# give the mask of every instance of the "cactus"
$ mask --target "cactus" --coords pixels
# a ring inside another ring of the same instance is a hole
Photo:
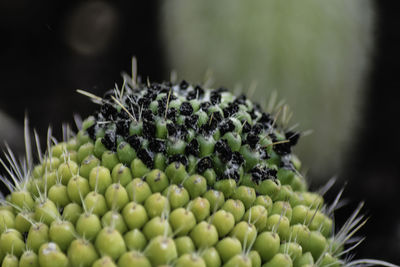
[[[41,151],[38,137],[35,131],[38,164],[34,165],[28,120],[25,120],[26,158],[18,162],[10,148],[1,162],[8,174],[1,179],[11,193],[0,201],[0,259],[3,266],[121,266],[260,266],[351,266],[377,264],[387,266],[396,266],[385,262],[374,260],[350,260],[345,256],[361,242],[350,239],[365,222],[360,205],[340,230],[335,233],[333,215],[342,191],[332,205],[324,203],[323,193],[332,183],[328,184],[320,193],[309,191],[305,178],[301,173],[301,163],[291,150],[303,133],[288,129],[285,107],[277,107],[273,113],[264,112],[259,106],[242,95],[236,97],[225,88],[211,89],[185,82],[141,83],[133,72],[132,78],[125,77],[121,90],[116,88],[99,97],[84,91],[78,91],[90,98],[101,107],[82,122],[77,118],[78,133],[74,134],[69,126],[63,127],[63,141],[59,143],[48,129],[46,152]]]
[[[305,167],[310,167],[309,176],[316,183],[322,184],[326,182],[326,178],[339,173],[346,161],[360,117],[363,113],[361,108],[366,99],[365,81],[370,67],[374,43],[375,9],[373,1],[355,0],[351,1],[341,0],[326,1],[310,0],[297,1],[263,0],[249,1],[233,0],[211,1],[170,0],[164,2],[160,13],[162,24],[162,38],[166,53],[167,67],[174,69],[182,76],[193,81],[201,80],[206,68],[214,73],[216,83],[231,87],[241,86],[263,105],[267,102],[266,93],[270,90],[278,90],[280,97],[288,101],[295,112],[293,119],[304,129],[312,129],[315,133],[312,138],[304,138],[296,148],[296,153],[300,156]],[[256,89],[252,86],[256,81],[259,85]]]

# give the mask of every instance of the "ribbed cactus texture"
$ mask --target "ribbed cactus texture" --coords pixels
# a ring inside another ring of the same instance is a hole
[[[20,266],[62,267],[113,266],[236,266],[296,267],[357,265],[363,262],[349,262],[345,257],[347,252],[344,248],[363,221],[363,217],[358,215],[361,205],[339,231],[334,231],[333,212],[341,196],[331,205],[325,204],[322,194],[310,192],[301,171],[301,163],[291,150],[301,136],[300,132],[289,130],[282,107],[277,107],[274,113],[267,113],[243,95],[235,96],[225,88],[211,89],[186,82],[138,83],[133,79],[126,79],[122,88],[109,91],[101,98],[82,91],[100,105],[99,109],[81,123],[76,134],[68,127],[64,127],[64,140],[59,142],[48,132],[46,152],[42,152],[35,133],[38,164],[33,164],[29,129],[26,122],[26,135],[27,157],[19,163],[11,151],[6,154],[7,162],[2,162],[8,173],[1,179],[12,193],[2,199],[0,210],[0,257],[3,267]]]
[[[374,6],[371,0],[334,0],[330,1],[308,0],[256,0],[252,1],[230,0],[215,1],[211,0],[166,0],[161,11],[162,25],[162,36],[164,41],[168,68],[176,70],[181,76],[194,81],[202,80],[207,69],[214,74],[215,83],[235,88],[235,85],[248,93],[250,98],[253,83],[259,84],[251,97],[265,106],[268,102],[268,92],[275,90],[279,93],[279,98],[286,100],[295,111],[293,118],[304,130],[313,129],[312,138],[304,138],[296,150],[313,181],[323,185],[331,176],[340,174],[354,143],[354,136],[363,113],[362,106],[365,100],[366,90],[364,82],[368,75],[374,39]],[[339,179],[345,176],[339,175]]]

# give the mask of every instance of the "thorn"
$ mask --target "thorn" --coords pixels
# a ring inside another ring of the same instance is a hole
[[[29,125],[29,121],[28,116],[26,111],[24,121],[24,135],[25,143],[26,157],[28,170],[30,170],[32,167],[32,150],[30,134]]]
[[[177,80],[178,76],[177,77],[177,72],[174,70],[172,70],[170,74],[170,79],[171,83],[175,84]]]
[[[212,113],[210,117],[209,124],[210,126],[213,118],[213,114],[215,113]]]
[[[73,117],[74,117],[74,121],[78,130],[81,130],[82,128],[82,119],[80,115],[76,114],[74,114]]]
[[[245,124],[248,123],[246,119],[242,124],[240,130],[239,128],[238,134],[242,134],[241,133]]]
[[[248,92],[249,92],[248,94],[248,98],[251,99],[252,99],[253,96],[255,92],[258,85],[258,82],[256,81],[252,81],[249,87]]]
[[[267,147],[279,144],[287,143],[291,141],[289,140],[281,140],[283,141],[279,141],[269,144],[268,144],[262,148],[267,148]]]
[[[322,196],[326,194],[326,192],[328,192],[333,186],[336,182],[338,177],[334,176],[333,177],[329,179],[327,183],[319,189],[317,191],[318,194]]]
[[[207,88],[211,87],[214,82],[213,77],[213,73],[211,69],[207,69],[205,73],[203,87]]]
[[[34,134],[36,146],[38,157],[41,164],[43,161],[42,153],[41,149],[40,140],[39,136],[35,128],[34,130]]]
[[[100,102],[103,102],[103,99],[102,98],[91,93],[80,89],[75,90],[79,93],[88,97],[95,101],[96,103],[98,102],[102,103]]]
[[[277,98],[278,95],[276,90],[273,90],[271,94],[269,100],[266,110],[267,112],[272,113],[272,112],[275,108],[275,105]]]
[[[276,123],[281,112],[283,108],[283,106],[280,106],[279,110],[278,111],[275,116],[274,120],[271,126],[271,129],[273,129]]]
[[[132,83],[135,87],[136,86],[137,70],[137,60],[135,56],[133,58],[132,56],[131,67],[131,75],[132,75],[131,77]]]
[[[121,103],[113,96],[110,97],[113,99],[120,107],[121,105],[121,107],[132,119],[136,121],[136,120],[130,112],[124,107],[122,103]]]
[[[371,259],[358,259],[360,260],[355,260],[347,263],[343,266],[349,267],[356,266],[377,266],[394,267],[399,267],[399,265],[397,265],[387,262],[379,260]]]
[[[301,136],[306,136],[310,135],[315,131],[311,129],[310,129],[308,130],[307,130],[301,133]]]
[[[164,120],[166,120],[168,108],[169,108],[169,103],[172,90],[172,87],[169,91],[167,100],[166,107],[165,111]]]
[[[124,92],[126,84],[126,79],[124,79],[120,94],[120,100],[121,102],[124,95]]]

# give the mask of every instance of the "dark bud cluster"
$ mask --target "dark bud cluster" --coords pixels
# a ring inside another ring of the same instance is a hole
[[[187,157],[183,155],[178,154],[176,155],[170,156],[168,160],[168,163],[179,162],[184,165],[186,166],[188,165],[188,161]]]
[[[224,117],[226,118],[231,117],[239,111],[239,107],[237,103],[233,102],[228,105],[229,106],[223,109]]]
[[[166,115],[167,119],[168,119],[174,122],[176,121],[177,111],[175,108],[169,108],[167,111],[167,117]],[[164,110],[165,112],[165,109]]]
[[[188,102],[183,102],[180,107],[180,111],[179,109],[181,115],[189,116],[190,115],[194,112],[193,111],[192,105]]]
[[[200,160],[197,165],[197,170],[199,173],[203,173],[204,172],[208,169],[212,169],[213,167],[213,163],[210,157],[205,157],[201,159]]]
[[[88,128],[87,131],[88,134],[91,139],[94,140],[96,139],[96,130],[97,124],[94,124]]]
[[[195,129],[195,130],[197,129],[198,115],[192,114],[194,115],[189,116],[185,118],[185,126],[190,129]]]
[[[179,86],[181,90],[185,90],[189,87],[189,83],[187,81],[183,80],[182,80],[180,84],[179,85]]]
[[[251,131],[251,125],[246,121],[244,121],[242,125],[243,125],[242,127],[242,131],[243,133],[247,133]]]
[[[243,165],[244,161],[244,159],[240,152],[236,151],[232,153],[232,157],[231,161],[233,165],[235,165],[239,166]]]
[[[220,139],[222,140],[217,141],[217,142],[215,145],[215,150],[220,158],[224,163],[226,163],[232,159],[232,155],[233,155],[232,151],[228,144],[226,140]]]
[[[222,175],[222,179],[232,179],[236,181],[234,182],[239,182],[240,178],[240,175],[237,169],[227,169]]]
[[[152,152],[159,153],[165,153],[166,151],[166,145],[164,140],[156,139],[151,139],[149,143],[149,148]]]
[[[189,158],[199,156],[201,147],[197,137],[202,136],[212,140],[214,149],[213,156],[197,159],[196,170],[201,173],[215,165],[214,160],[218,159],[224,166],[216,179],[231,178],[239,181],[244,169],[249,168],[246,163],[246,157],[237,146],[248,146],[246,153],[256,154],[256,167],[250,166],[252,179],[257,182],[267,179],[276,179],[272,169],[257,167],[267,165],[270,159],[281,167],[294,168],[290,159],[291,147],[297,144],[300,136],[299,132],[285,131],[278,129],[272,115],[262,111],[261,106],[248,100],[244,94],[234,98],[224,87],[214,90],[204,89],[199,85],[193,86],[183,79],[178,85],[170,82],[145,84],[139,82],[134,89],[127,87],[122,96],[117,94],[114,90],[108,91],[104,96],[100,110],[94,114],[95,122],[87,129],[87,133],[92,140],[96,140],[96,135],[100,130],[106,132],[101,142],[108,150],[116,151],[117,145],[117,140],[125,140],[137,153],[138,158],[142,160],[147,167],[152,168],[154,164],[154,157],[156,153],[163,153],[169,162],[179,162],[187,166]],[[176,144],[179,140],[185,143],[184,151],[177,155],[168,155],[169,145]],[[276,144],[271,147],[275,152],[271,157],[265,145],[260,145],[266,137]],[[288,139],[279,143],[276,133]],[[135,131],[139,129],[140,134],[130,134],[131,126]],[[120,102],[116,103],[113,98],[118,96]]]
[[[200,106],[201,110],[202,110],[206,112],[208,111],[208,109],[212,104],[209,102],[203,102],[203,104],[202,102]]]
[[[197,95],[200,97],[203,97],[205,92],[203,88],[199,85],[197,85],[196,87],[195,85],[194,91],[196,94]]]
[[[285,133],[286,140],[287,139],[288,139],[291,146],[292,146],[296,145],[300,137],[300,133],[296,132],[289,131]]]
[[[101,139],[102,144],[109,150],[114,151],[115,151],[117,147],[116,140],[116,136],[115,131],[109,130],[111,131],[106,131],[104,138]]]
[[[235,128],[234,124],[233,123],[230,119],[226,119],[222,121],[219,126],[220,132],[222,136],[226,133],[229,132],[233,132]]]
[[[249,145],[252,149],[256,148],[256,146],[258,143],[260,139],[258,135],[252,132],[250,132],[247,136],[246,141],[247,145],[248,143]]]
[[[112,120],[116,119],[118,111],[117,111],[115,107],[107,102],[105,102],[101,107],[100,112],[105,119]]]
[[[197,156],[199,152],[199,145],[197,139],[193,139],[185,148],[185,152],[188,156],[189,155]]]
[[[267,179],[271,179],[275,181],[276,179],[277,171],[273,169],[269,169],[265,167],[256,166],[250,170],[252,181],[258,184],[263,181]]]
[[[208,136],[213,134],[217,128],[218,126],[219,121],[217,120],[221,117],[218,116],[219,113],[217,112],[213,112],[208,122],[202,125],[200,130],[203,135]]]
[[[247,106],[246,102],[247,98],[244,94],[239,95],[236,99],[235,99],[233,103],[239,104],[241,105],[245,105]]]
[[[138,158],[147,166],[150,168],[152,168],[154,163],[153,159],[153,155],[147,149],[141,148],[137,153]]]
[[[130,146],[136,150],[140,150],[139,149],[141,146],[141,141],[140,137],[136,135],[132,135],[127,138],[127,142],[131,145]]]
[[[211,93],[210,100],[213,105],[216,105],[220,103],[221,101],[221,95],[219,91],[214,91]]]
[[[283,156],[291,153],[291,147],[290,142],[285,142],[287,143],[281,143],[273,145],[273,148],[275,152],[279,155]]]
[[[143,123],[143,136],[148,139],[153,138],[155,137],[156,127],[153,121],[148,120],[144,120]]]
[[[116,127],[117,135],[120,135],[126,137],[129,135],[129,128],[130,124],[128,120],[126,119],[124,120],[118,120],[116,123]]]

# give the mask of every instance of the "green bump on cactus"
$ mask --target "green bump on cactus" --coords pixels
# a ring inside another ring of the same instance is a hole
[[[235,238],[227,237],[217,243],[216,248],[221,258],[222,262],[226,262],[230,259],[236,255],[241,253],[242,251],[242,246],[239,240]]]
[[[191,238],[187,236],[183,236],[175,239],[174,240],[177,249],[178,255],[179,256],[181,256],[185,254],[190,254],[194,252],[195,252],[195,247]]]
[[[19,262],[19,266],[28,266],[35,267],[39,266],[38,255],[32,251],[26,250],[21,256]]]
[[[102,217],[101,222],[103,227],[107,227],[107,226],[111,227],[112,226],[116,230],[122,234],[123,234],[128,231],[128,229],[124,220],[121,214],[116,211],[110,210]]]
[[[326,204],[321,194],[307,191],[307,182],[300,172],[300,161],[291,151],[301,134],[288,129],[277,114],[264,112],[261,107],[244,96],[236,96],[223,88],[213,90],[185,82],[141,83],[126,77],[123,88],[109,91],[101,98],[80,90],[100,105],[100,109],[82,122],[77,120],[78,132],[74,134],[69,126],[64,128],[64,140],[58,143],[48,130],[47,150],[42,152],[35,132],[38,163],[34,165],[27,119],[25,125],[26,159],[18,164],[13,153],[8,148],[6,155],[7,162],[0,160],[8,175],[0,178],[11,194],[0,200],[0,260],[3,266],[36,266],[103,267],[152,266],[166,265],[173,266],[225,267],[234,266],[272,267],[279,266],[353,266],[357,264],[377,264],[394,267],[382,261],[362,260],[349,262],[345,256],[355,245],[349,244],[349,239],[364,222],[359,206],[340,230],[335,234],[332,217],[342,191],[333,205]]]
[[[195,254],[184,254],[178,258],[175,264],[176,267],[184,267],[188,266],[199,267],[206,267],[206,265],[203,259],[197,255]]]

